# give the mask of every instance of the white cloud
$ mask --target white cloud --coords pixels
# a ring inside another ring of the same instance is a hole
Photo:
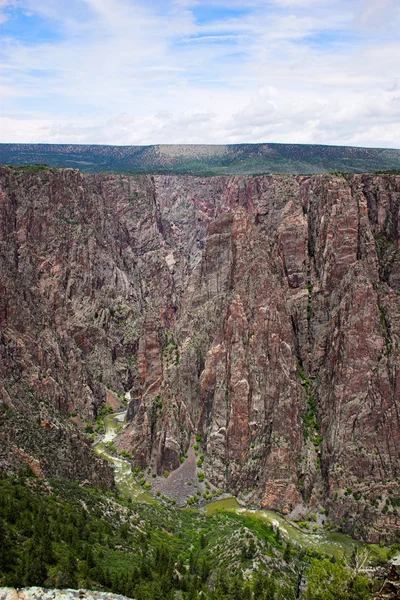
[[[9,15],[6,9],[9,9],[15,7],[17,3],[16,0],[0,0],[0,24],[4,23],[9,19]]]
[[[2,118],[0,125],[1,141],[133,144],[167,143],[305,142],[399,147],[400,134],[399,96],[400,46],[398,30],[391,28],[372,30],[371,23],[379,21],[375,1],[315,0],[249,0],[246,13],[197,23],[195,10],[213,5],[243,9],[243,0],[164,0],[68,0],[20,0],[20,6],[45,19],[51,29],[60,33],[59,38],[45,43],[42,38],[26,43],[9,34],[2,44]],[[394,23],[398,15],[399,0],[382,0]],[[0,0],[0,12],[10,3]]]
[[[396,28],[398,33],[398,27],[400,24],[400,4],[398,0],[362,0],[359,13],[356,17],[360,25],[365,26],[373,30],[379,29],[383,25],[386,29],[389,25],[390,29]]]

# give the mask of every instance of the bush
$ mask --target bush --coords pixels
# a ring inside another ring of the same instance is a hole
[[[132,454],[124,449],[120,452],[120,456],[124,457],[122,458],[132,459]]]
[[[331,600],[335,599],[348,600],[367,600],[371,598],[370,587],[370,582],[368,578],[362,575],[356,574],[339,562],[333,563],[327,559],[314,561],[308,573],[308,587],[305,596],[306,600]]]

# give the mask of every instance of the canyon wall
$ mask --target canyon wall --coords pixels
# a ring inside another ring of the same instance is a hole
[[[45,473],[100,480],[109,471],[92,457],[85,436],[66,418],[73,413],[79,426],[95,418],[104,403],[116,406],[121,395],[129,392],[128,425],[121,433],[116,444],[132,452],[135,464],[162,472],[177,468],[197,434],[206,477],[218,487],[236,493],[247,502],[290,513],[296,506],[326,507],[330,518],[344,530],[367,540],[395,539],[399,529],[400,397],[400,179],[399,175],[221,177],[85,175],[73,170],[0,169],[0,393],[2,412],[0,462],[9,469],[30,459]],[[41,448],[42,434],[52,447],[60,438],[63,456],[72,451],[74,466]]]

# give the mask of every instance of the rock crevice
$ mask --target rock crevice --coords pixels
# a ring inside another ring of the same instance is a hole
[[[244,496],[249,501],[288,513],[301,503],[328,508],[331,519],[346,531],[373,541],[392,536],[399,524],[397,513],[400,446],[400,177],[395,175],[222,177],[85,175],[73,170],[27,171],[3,167],[0,176],[0,312],[1,342],[0,388],[9,410],[27,416],[32,403],[44,403],[65,414],[75,412],[88,421],[97,415],[111,386],[120,394],[131,393],[127,424],[116,445],[133,453],[135,463],[161,472],[179,467],[194,434],[200,436],[204,474],[215,485]],[[2,434],[9,444],[2,460],[11,466],[18,427],[2,425]]]

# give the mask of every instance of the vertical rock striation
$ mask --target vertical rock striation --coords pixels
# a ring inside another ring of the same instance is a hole
[[[28,415],[32,403],[62,412],[76,411],[85,418],[95,417],[110,387],[131,395],[127,426],[117,440],[118,446],[133,452],[136,465],[152,465],[159,473],[176,468],[196,434],[200,436],[206,476],[216,485],[267,507],[288,513],[298,505],[327,507],[331,518],[345,530],[370,540],[394,536],[398,526],[400,435],[400,177],[392,175],[223,177],[84,175],[72,170],[35,172],[4,168],[1,172],[0,389],[9,412]],[[16,447],[15,439],[4,422],[2,434]]]

